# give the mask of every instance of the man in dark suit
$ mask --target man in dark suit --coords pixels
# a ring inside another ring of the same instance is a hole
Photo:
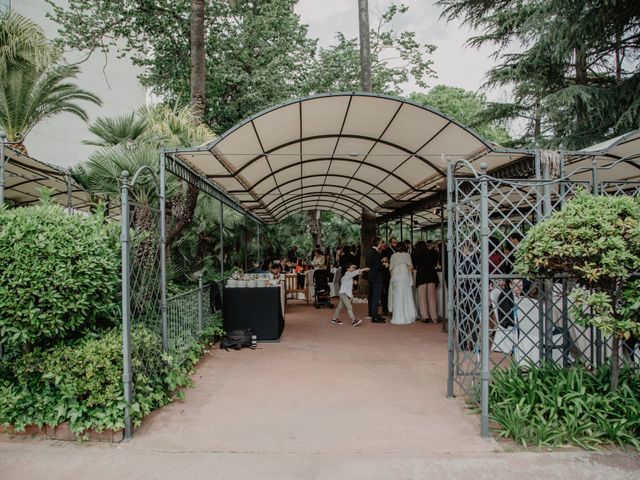
[[[381,261],[380,250],[382,240],[377,236],[373,238],[372,247],[366,257],[366,267],[370,269],[367,273],[367,279],[369,283],[369,287],[368,308],[371,321],[375,323],[385,323],[385,318],[378,315],[378,308],[380,304],[381,297],[384,279],[384,267]]]
[[[383,273],[383,285],[381,297],[381,301],[384,315],[390,315],[388,308],[388,295],[390,283],[390,273],[388,267],[388,262],[393,254],[395,253],[398,247],[398,241],[395,236],[390,238],[389,244],[383,244],[381,251],[381,259],[385,267]],[[388,259],[384,264],[384,258]]]

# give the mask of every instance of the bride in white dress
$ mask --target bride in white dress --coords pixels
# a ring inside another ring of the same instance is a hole
[[[389,267],[391,275],[388,303],[389,309],[393,313],[391,323],[396,324],[409,324],[414,322],[417,314],[415,306],[412,288],[412,273],[413,266],[411,258],[409,254],[399,250],[391,256]]]

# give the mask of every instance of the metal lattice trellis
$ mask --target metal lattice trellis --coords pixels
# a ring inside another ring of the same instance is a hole
[[[521,238],[534,226],[557,210],[580,189],[608,195],[639,195],[640,182],[598,182],[595,170],[591,181],[579,181],[566,177],[552,180],[549,165],[541,162],[540,155],[537,159],[537,178],[522,180],[497,179],[477,172],[463,161],[449,165],[448,188],[448,221],[449,283],[455,287],[449,290],[449,395],[459,392],[481,406],[482,435],[488,435],[488,392],[491,368],[505,368],[512,363],[523,365],[553,362],[564,367],[579,363],[590,369],[604,363],[611,354],[611,340],[603,337],[600,331],[592,327],[583,327],[574,322],[570,313],[570,293],[574,284],[569,277],[558,277],[550,279],[526,280],[513,271],[514,251]],[[623,344],[621,358],[636,360],[639,356],[634,344]],[[460,176],[460,164],[468,167],[473,175]]]

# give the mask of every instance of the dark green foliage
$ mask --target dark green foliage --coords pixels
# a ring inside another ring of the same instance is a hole
[[[615,390],[617,384],[618,346],[619,339],[640,335],[640,290],[636,289],[640,267],[640,200],[629,196],[609,197],[591,195],[585,192],[581,192],[550,217],[530,230],[516,251],[516,271],[530,278],[555,276],[565,274],[575,279],[578,285],[571,293],[573,318],[581,325],[598,327],[606,336],[613,335],[612,358],[615,366],[612,370],[611,389]]]
[[[70,346],[63,345],[47,350],[39,350],[26,354],[9,366],[4,365],[4,379],[0,384],[0,424],[5,426],[12,425],[19,431],[32,424],[54,426],[67,421],[73,432],[80,433],[88,429],[102,430],[123,428],[124,402],[122,379],[122,334],[119,328],[101,333],[100,337],[89,336]],[[171,402],[174,393],[178,388],[192,386],[190,376],[194,366],[205,350],[207,344],[222,333],[219,327],[213,327],[203,332],[202,339],[186,353],[184,362],[179,364],[171,357],[162,353],[160,337],[142,328],[132,331],[132,345],[134,397],[130,412],[135,426],[139,425],[143,417],[158,408]]]
[[[511,438],[525,446],[558,446],[572,444],[591,449],[610,444],[627,445],[640,449],[640,372],[628,369],[621,370],[619,388],[614,394],[609,391],[610,367],[606,365],[591,373],[579,365],[564,371],[551,363],[540,367],[532,366],[525,368],[514,365],[505,370],[495,369],[490,389],[490,416],[498,425],[496,429],[499,435]]]
[[[638,304],[640,300],[633,286],[637,284],[635,277],[640,269],[640,202],[635,198],[628,196],[613,197],[595,196],[582,192],[565,204],[563,208],[530,230],[516,251],[516,271],[530,277],[546,277],[564,273],[576,279],[580,287],[575,289],[572,295],[575,305],[572,313],[578,321],[598,327],[606,334],[627,337],[631,334],[640,334],[640,323],[638,319]],[[588,316],[585,311],[591,312]]]
[[[314,93],[359,90],[359,57],[357,40],[338,33],[336,46],[318,49],[317,40],[308,37],[308,30],[295,12],[296,0],[275,0],[245,1],[209,0],[205,2],[206,54],[206,123],[220,133],[249,116],[288,99]],[[190,100],[190,0],[159,0],[151,3],[134,0],[115,2],[108,0],[70,0],[67,7],[57,6],[53,0],[47,0],[54,8],[53,19],[62,26],[60,33],[64,45],[82,50],[103,51],[111,49],[132,55],[133,61],[143,67],[141,82],[168,100],[188,104]],[[414,32],[396,32],[390,26],[395,15],[406,13],[406,7],[391,4],[371,30],[373,92],[399,94],[402,84],[413,78],[419,86],[426,87],[427,79],[434,76],[430,55],[436,47],[417,42]],[[388,57],[400,57],[398,64],[387,61]]]
[[[410,100],[434,109],[475,130],[483,139],[491,141],[501,145],[507,145],[512,142],[509,134],[504,126],[497,121],[486,121],[487,102],[484,95],[478,94],[459,88],[442,85],[437,85],[427,93],[413,93],[409,96]]]
[[[427,80],[436,76],[430,56],[436,49],[434,45],[418,43],[414,32],[392,30],[393,17],[407,13],[408,7],[391,3],[385,11],[378,18],[377,24],[370,31],[371,56],[372,92],[393,95],[401,95],[403,85],[413,78],[418,86],[428,88]],[[360,91],[360,62],[359,41],[358,37],[348,38],[342,33],[336,33],[337,44],[319,49],[306,76],[305,94],[348,91]],[[395,58],[400,60],[399,64],[390,63],[389,58]]]
[[[635,0],[580,1],[570,0],[515,1],[495,0],[438,0],[448,19],[459,18],[481,33],[468,41],[473,46],[494,45],[501,63],[488,72],[488,86],[510,87],[513,91],[513,103],[496,105],[487,112],[487,118],[522,118],[528,127],[520,141],[526,144],[549,145],[567,148],[581,148],[613,136],[625,133],[640,126],[640,98],[637,94],[640,87],[640,3]],[[520,53],[509,53],[505,50],[515,44],[522,46]]]
[[[84,332],[114,325],[119,315],[120,263],[118,229],[105,223],[103,215],[67,215],[60,206],[45,201],[41,206],[0,210],[0,311],[0,337],[3,343],[16,347],[31,346],[48,346],[60,341],[76,338]]]

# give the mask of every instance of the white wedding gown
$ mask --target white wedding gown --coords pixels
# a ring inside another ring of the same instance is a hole
[[[389,310],[393,313],[391,323],[396,324],[409,324],[414,322],[417,314],[413,296],[411,271],[412,267],[412,263],[410,255],[404,252],[398,252],[391,256],[389,268],[391,273],[391,277],[388,302]]]

